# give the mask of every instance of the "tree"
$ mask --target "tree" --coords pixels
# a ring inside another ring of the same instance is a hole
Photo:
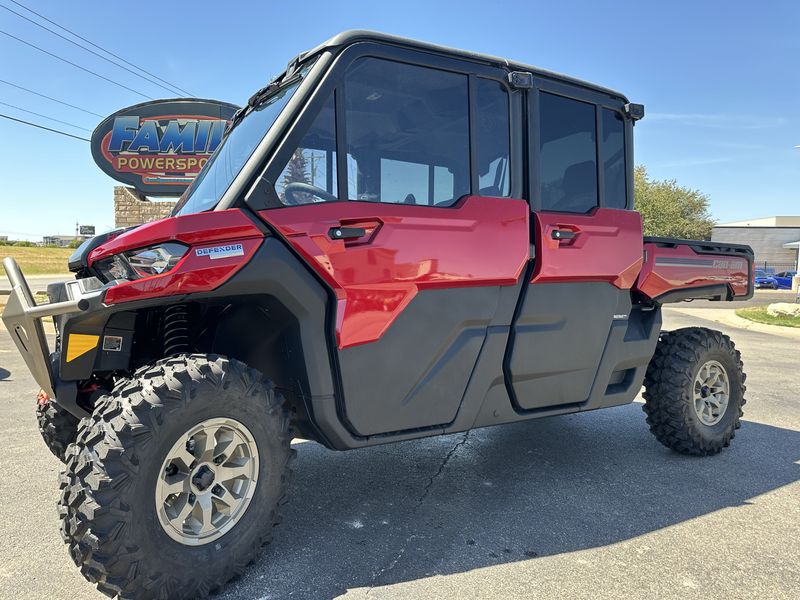
[[[308,168],[308,162],[303,149],[299,147],[293,154],[291,158],[288,162],[284,170],[283,181],[283,187],[284,191],[288,184],[297,182],[304,183],[309,183]],[[307,195],[302,193],[295,192],[294,197],[299,200],[305,201]],[[285,199],[285,192],[281,192],[281,200]]]
[[[675,180],[665,180],[661,181],[650,179],[647,174],[646,167],[640,165],[635,167],[634,177],[635,199],[635,208],[643,215],[644,235],[705,240],[709,240],[715,222],[709,211],[709,198],[699,191],[678,185]]]

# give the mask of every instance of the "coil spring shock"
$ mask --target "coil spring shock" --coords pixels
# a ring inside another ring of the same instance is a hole
[[[165,357],[189,351],[189,339],[188,310],[186,305],[179,304],[167,307],[164,312],[163,323],[163,349]]]

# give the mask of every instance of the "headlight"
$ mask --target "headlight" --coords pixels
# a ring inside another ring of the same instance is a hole
[[[106,281],[119,280],[133,280],[165,273],[172,269],[185,254],[188,248],[180,243],[171,242],[125,252],[124,252],[96,262],[94,267]]]

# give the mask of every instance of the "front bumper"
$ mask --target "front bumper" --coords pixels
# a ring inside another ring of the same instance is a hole
[[[65,300],[41,305],[37,305],[23,274],[14,259],[9,257],[4,259],[3,265],[12,287],[6,307],[2,315],[2,319],[36,383],[51,397],[55,397],[56,378],[51,367],[50,351],[42,322],[43,318],[86,311],[99,300],[105,288],[95,277],[65,282],[63,293],[59,294]]]

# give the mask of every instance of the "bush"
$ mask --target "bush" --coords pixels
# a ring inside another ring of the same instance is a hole
[[[34,247],[38,245],[33,242],[29,241],[6,241],[1,244],[5,246],[20,247]]]

